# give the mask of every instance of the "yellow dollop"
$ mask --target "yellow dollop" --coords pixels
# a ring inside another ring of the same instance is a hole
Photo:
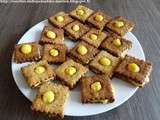
[[[97,41],[97,37],[98,38],[96,34],[90,34],[90,39],[95,41],[96,39]]]
[[[81,45],[77,48],[77,52],[82,55],[84,55],[88,52],[87,48],[83,45]]]
[[[70,75],[71,76],[75,74],[76,72],[76,68],[71,66],[65,69],[66,74]]]
[[[76,12],[76,14],[80,16],[84,15],[85,11],[81,9],[78,9]]]
[[[95,19],[97,22],[101,22],[103,20],[103,16],[101,15],[97,15],[96,14]]]
[[[122,21],[115,21],[115,26],[119,28],[123,27],[124,26],[124,22]]]
[[[140,67],[135,63],[132,63],[128,64],[128,70],[132,72],[139,72],[140,71]]]
[[[23,54],[27,54],[31,53],[32,49],[32,46],[28,44],[24,44],[26,45],[22,45],[21,50],[21,51]]]
[[[102,87],[100,82],[94,82],[91,86],[91,90],[92,88],[93,92],[97,92],[101,90]]]
[[[39,66],[35,68],[35,72],[38,74],[40,74],[44,73],[46,69],[44,68],[46,67],[40,66]]]
[[[80,29],[79,25],[73,25],[72,30],[76,32],[80,30]]]
[[[44,93],[43,96],[43,101],[45,104],[49,104],[53,102],[55,98],[55,96],[53,92],[52,91],[48,91]]]
[[[47,31],[46,36],[51,39],[55,39],[56,37],[56,33],[52,31]]]
[[[100,57],[99,63],[104,66],[108,66],[111,65],[111,60],[106,57],[102,57],[101,59]]]
[[[121,40],[119,39],[114,39],[112,42],[114,45],[118,47],[121,46]]]
[[[62,16],[56,16],[56,20],[59,22],[63,22],[64,21],[64,17]]]
[[[53,48],[53,49],[50,50],[50,55],[55,57],[56,55],[57,57],[59,53],[58,50]]]

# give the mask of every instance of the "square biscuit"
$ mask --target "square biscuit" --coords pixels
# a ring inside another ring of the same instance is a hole
[[[14,58],[17,63],[21,63],[26,62],[36,61],[40,59],[41,58],[39,48],[37,43],[35,42],[31,42],[29,43],[16,44],[15,47],[15,55],[14,53],[15,57],[16,58]],[[31,50],[30,53],[27,54],[23,53],[22,47],[24,46],[27,45],[31,46]]]
[[[42,34],[41,32],[41,37],[39,42],[42,44],[62,44],[64,39],[64,33],[63,29],[59,29],[55,27],[53,27],[45,26],[43,29]],[[56,35],[54,39],[49,38],[47,35],[47,32],[50,31],[54,33],[56,34],[54,35]]]
[[[101,44],[101,48],[108,51],[109,53],[114,54],[112,55],[119,57],[123,57],[121,58],[125,57],[125,56],[128,51],[132,46],[132,42],[121,37],[116,35],[112,35],[110,36],[104,40]],[[119,44],[118,42],[118,46],[116,43],[113,42],[117,40],[117,39],[121,42]]]
[[[98,29],[102,30],[105,26],[111,19],[111,17],[107,15],[100,11],[98,11],[96,12],[87,19],[87,22]],[[104,18],[100,21],[98,21],[94,18],[98,16],[99,16],[99,15],[103,17]]]
[[[109,76],[110,77],[112,77],[114,71],[118,64],[120,60],[119,58],[114,56],[107,52],[102,50],[102,51],[95,56],[94,60],[90,62],[89,66],[92,71],[99,74],[105,74]],[[104,58],[109,60],[110,64],[106,65],[104,65],[100,62],[102,58],[103,60]]]
[[[39,89],[35,99],[33,100],[31,108],[34,111],[39,112],[49,115],[51,117],[57,117],[62,119],[64,116],[65,104],[69,95],[69,91],[68,87],[58,84],[54,83],[44,83],[46,84],[42,84]],[[44,94],[49,91],[52,92],[54,95],[54,100],[50,103],[45,103],[43,99]]]
[[[107,33],[97,29],[93,28],[91,28],[88,32],[81,37],[81,41],[82,40],[90,44],[91,45],[92,45],[97,48],[99,47],[102,41],[106,38],[108,34]],[[94,36],[98,38],[94,39],[93,40],[92,36],[94,37]]]
[[[21,71],[26,80],[27,83],[29,87],[36,87],[40,85],[41,85],[41,84],[54,79],[56,75],[55,72],[54,68],[47,63],[47,61],[41,61],[37,63],[33,63],[28,65],[21,68]]]
[[[114,92],[111,84],[110,81],[109,77],[108,77],[105,75],[94,75],[96,76],[82,77],[80,81],[80,85],[81,99],[82,103],[110,103],[114,102]],[[96,83],[99,83],[101,89],[97,91],[93,91],[95,90],[91,87]]]
[[[88,64],[94,57],[98,52],[99,50],[85,42],[81,41],[82,42],[77,43],[70,51],[69,53],[71,58],[72,58],[77,62],[79,62],[83,64]],[[81,47],[84,46],[87,50],[88,51],[84,54],[79,53],[78,49]]]
[[[83,24],[78,21],[75,21],[69,24],[65,27],[65,32],[69,37],[70,35],[72,39],[73,38],[72,40],[77,40],[83,35],[87,32],[89,31],[89,27]],[[78,31],[74,31],[73,28],[74,24],[75,25],[79,26],[79,30]]]
[[[149,76],[151,72],[152,68],[152,67],[151,63],[147,62],[144,61],[131,56],[129,56],[127,55],[118,66],[115,71],[115,74],[116,76],[121,78],[121,79],[126,81],[134,85],[139,87],[143,87],[145,84],[149,82]],[[132,63],[136,63],[134,64],[138,65],[139,69],[139,72],[133,72],[128,69],[128,65]]]
[[[84,6],[80,5],[78,5],[76,9],[70,12],[70,16],[71,16],[76,19],[82,22],[85,22],[88,17],[93,13],[93,10],[90,9]],[[78,10],[79,12],[79,10],[83,11],[83,14],[79,14]]]
[[[116,17],[109,22],[106,26],[106,29],[108,29],[121,36],[123,36],[128,32],[132,31],[135,25],[134,23],[128,20],[121,16],[118,16]],[[118,27],[114,24],[118,21],[125,23],[124,24],[124,26],[120,27]]]
[[[56,70],[57,78],[63,82],[61,83],[63,83],[69,87],[70,89],[74,88],[76,84],[82,76],[86,75],[85,74],[88,70],[88,68],[87,68],[82,65],[78,63],[77,63],[71,59],[69,60],[68,60],[59,66]],[[76,70],[74,74],[73,75],[69,75],[66,73],[66,69],[69,67],[74,67]]]
[[[50,23],[54,26],[59,27],[57,28],[62,28],[73,21],[73,19],[66,13],[62,11],[60,12],[59,12],[54,15],[49,17],[48,19],[49,23]],[[62,17],[64,19],[62,21],[58,21],[58,17]]]
[[[66,61],[66,56],[67,48],[65,44],[45,44],[44,46],[43,57],[42,55],[42,60],[45,60],[50,63],[61,63],[65,61]]]

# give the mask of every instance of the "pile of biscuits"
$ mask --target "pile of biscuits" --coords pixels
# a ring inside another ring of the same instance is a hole
[[[64,116],[64,106],[69,95],[69,91],[73,89],[78,83],[80,80],[80,85],[81,99],[82,103],[109,103],[114,102],[114,91],[111,84],[111,79],[115,76],[130,83],[135,86],[141,87],[149,82],[149,77],[152,67],[151,63],[144,61],[129,55],[127,55],[127,51],[132,48],[132,42],[123,38],[126,33],[131,31],[135,27],[134,23],[128,20],[121,16],[118,16],[113,18],[107,15],[101,11],[95,11],[82,5],[78,5],[75,9],[68,14],[62,11],[57,13],[54,15],[49,17],[48,21],[52,26],[45,26],[41,34],[41,39],[37,42],[17,44],[15,47],[15,52],[14,56],[17,63],[21,63],[35,61],[35,62],[21,68],[21,71],[29,87],[33,89],[37,88],[38,92],[34,100],[33,100],[31,108],[35,111],[45,113],[51,116],[63,118]],[[69,49],[67,47],[64,43],[64,36],[75,42],[76,44],[73,48]],[[89,70],[93,71],[95,74],[91,76],[84,76]],[[41,54],[39,49],[39,45],[43,46],[43,51]],[[53,67],[52,64],[57,64],[59,67]],[[60,81],[59,83],[51,82],[56,80]]]

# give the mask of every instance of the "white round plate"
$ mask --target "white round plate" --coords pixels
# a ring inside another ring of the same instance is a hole
[[[115,102],[108,104],[82,104],[80,100],[80,92],[78,87],[71,91],[70,94],[69,98],[65,106],[65,115],[72,116],[84,116],[93,115],[105,112],[117,107],[126,101],[135,93],[138,88],[131,85],[116,78],[112,78],[114,79],[111,81],[115,89]],[[12,59],[12,73],[15,81],[18,87],[25,97],[26,97],[31,101],[32,101],[36,94],[36,90],[28,87],[26,82],[20,71],[20,69],[21,67],[26,65],[30,63],[29,62],[21,64],[18,64],[14,62],[13,57]],[[37,24],[27,31],[22,37],[19,41],[18,43],[23,43],[37,41],[40,39],[41,32],[44,26],[46,25],[50,26],[50,25],[47,20],[45,20]],[[145,58],[143,50],[140,44],[135,36],[130,32],[123,37],[132,41],[133,45],[132,49],[130,49],[128,54],[132,55],[138,58],[145,60]],[[75,43],[65,38],[64,42],[67,45],[69,49],[74,46]]]

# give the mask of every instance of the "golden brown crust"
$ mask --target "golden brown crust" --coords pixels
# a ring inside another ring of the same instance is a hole
[[[92,71],[93,69],[93,72],[106,74],[107,75],[110,77],[112,77],[114,71],[118,64],[120,60],[119,58],[112,55],[107,52],[102,50],[101,52],[97,54],[97,55],[94,59],[94,60],[90,62],[89,66]],[[111,65],[109,66],[104,66],[99,63],[99,61],[102,57],[106,57],[110,59],[111,61]]]
[[[87,19],[87,22],[93,26],[101,30],[103,29],[106,24],[107,23],[112,19],[110,18],[112,17],[108,16],[102,12],[100,11],[98,11],[96,12]],[[103,20],[101,22],[97,22],[95,19],[96,14],[97,15],[99,15],[103,16]]]
[[[93,13],[93,10],[90,9],[84,6],[80,5],[78,5],[76,9],[70,12],[70,16],[71,16],[76,19],[82,22],[85,22],[88,17]],[[78,10],[81,9],[85,11],[85,14],[81,16],[77,15],[76,11]]]
[[[59,27],[57,28],[62,28],[73,21],[73,20],[68,14],[63,11],[61,11],[59,12],[54,15],[49,17],[48,19],[49,23],[50,23],[54,26]],[[56,17],[59,16],[63,16],[64,17],[64,21],[62,22],[57,22]]]
[[[112,35],[110,36],[104,40],[101,44],[101,48],[108,51],[110,53],[118,57],[124,57],[127,52],[132,46],[132,42],[123,38],[119,37],[121,36],[114,35]],[[112,41],[115,39],[120,39],[121,43],[121,46],[118,47],[113,44]]]
[[[42,60],[46,60],[50,63],[61,63],[65,61],[66,61],[66,56],[67,48],[65,44],[52,44],[54,45],[50,44],[45,44],[44,46],[43,57],[42,55]],[[52,56],[50,55],[50,51],[51,49],[55,49],[58,50],[58,56]]]
[[[128,78],[125,76],[117,73],[116,72],[115,77],[120,78],[120,79],[125,81],[128,82],[128,83],[134,85],[132,86],[142,87],[149,82],[149,79],[147,75],[146,79],[144,83],[138,83],[134,81],[136,80]]]
[[[125,19],[125,18],[121,16],[118,16],[116,17],[109,22],[106,26],[106,29],[108,29],[112,31],[121,36],[124,36],[125,34],[133,29],[135,25],[134,23],[130,21]],[[124,27],[120,28],[115,27],[115,21],[118,20],[125,22],[123,23],[125,23]]]
[[[34,111],[44,113],[52,117],[54,117],[63,118],[64,116],[64,106],[67,100],[69,94],[69,90],[68,87],[58,84],[54,83],[46,83],[42,85],[41,85],[36,96],[36,97],[33,101],[31,108]],[[52,91],[54,93],[55,97],[54,101],[51,104],[47,104],[47,105],[43,102],[42,97],[45,92],[47,92],[48,91]]]
[[[42,44],[62,44],[64,39],[64,33],[63,29],[59,29],[55,27],[53,27],[45,26],[43,29],[42,34],[41,32],[41,37],[39,42]],[[53,40],[47,37],[46,35],[47,31],[52,31],[56,34],[56,38]]]
[[[106,100],[106,98],[109,102],[113,102],[114,101],[114,97],[113,93],[112,88],[109,77],[105,75],[94,75],[96,76],[88,77],[82,77],[80,81],[81,95],[81,99],[82,103],[93,103],[95,101],[102,100]],[[102,89],[98,92],[96,92],[96,93],[91,90],[91,84],[95,83],[93,82],[100,82],[102,86]]]
[[[29,43],[24,43],[15,45],[15,61],[18,63],[29,62],[33,61],[37,61],[41,58],[39,50],[38,45],[36,42],[33,42]],[[32,46],[32,50],[31,53],[27,54],[23,54],[21,51],[21,47],[26,44],[27,44],[28,44]]]
[[[88,32],[81,37],[81,41],[82,40],[90,44],[91,45],[92,45],[97,48],[99,47],[102,41],[106,38],[108,34],[105,32],[100,31],[102,30],[98,30],[94,28],[91,28]],[[97,37],[97,40],[91,40],[90,37],[91,34],[93,34],[97,35],[98,39]]]
[[[66,84],[70,89],[74,88],[76,84],[82,76],[86,75],[85,74],[88,70],[89,69],[85,67],[78,63],[77,63],[71,59],[69,60],[68,60],[59,66],[56,70],[57,77],[61,82],[62,80],[62,83]],[[77,71],[76,72],[74,75],[70,76],[66,74],[65,69],[69,67],[71,67],[69,66],[75,67]]]
[[[88,26],[83,24],[78,21],[73,21],[73,22],[67,25],[64,29],[65,29],[65,33],[69,36],[70,36],[74,39],[77,40],[78,39],[87,32],[89,31],[89,27]],[[75,25],[79,25],[80,29],[80,30],[76,32],[72,30],[72,26]]]
[[[70,55],[74,60],[83,64],[88,64],[94,57],[99,51],[99,50],[90,45],[85,42],[81,41],[83,42],[80,42],[73,47],[70,51],[69,53]],[[87,49],[87,53],[85,55],[81,55],[77,52],[77,48],[82,45],[85,46]]]
[[[128,82],[130,80],[134,80],[132,81],[138,84],[142,84],[141,85],[147,82],[145,81],[148,76],[149,76],[152,69],[152,67],[151,63],[143,61],[144,60],[140,60],[134,57],[130,56],[127,55],[118,66],[115,71],[115,72],[117,76],[122,76],[120,77],[126,78],[126,81],[128,78]],[[128,71],[127,67],[129,63],[136,63],[140,68],[140,72],[135,73]]]
[[[53,80],[56,75],[54,70],[53,67],[50,66],[47,62],[48,61],[41,61],[37,63],[33,63],[28,65],[21,68],[21,71],[26,80],[27,83],[29,87],[36,87],[42,84],[43,83],[47,82],[48,81]],[[46,71],[44,73],[40,74],[36,74],[35,71],[34,71],[37,66],[41,66],[45,67]]]

